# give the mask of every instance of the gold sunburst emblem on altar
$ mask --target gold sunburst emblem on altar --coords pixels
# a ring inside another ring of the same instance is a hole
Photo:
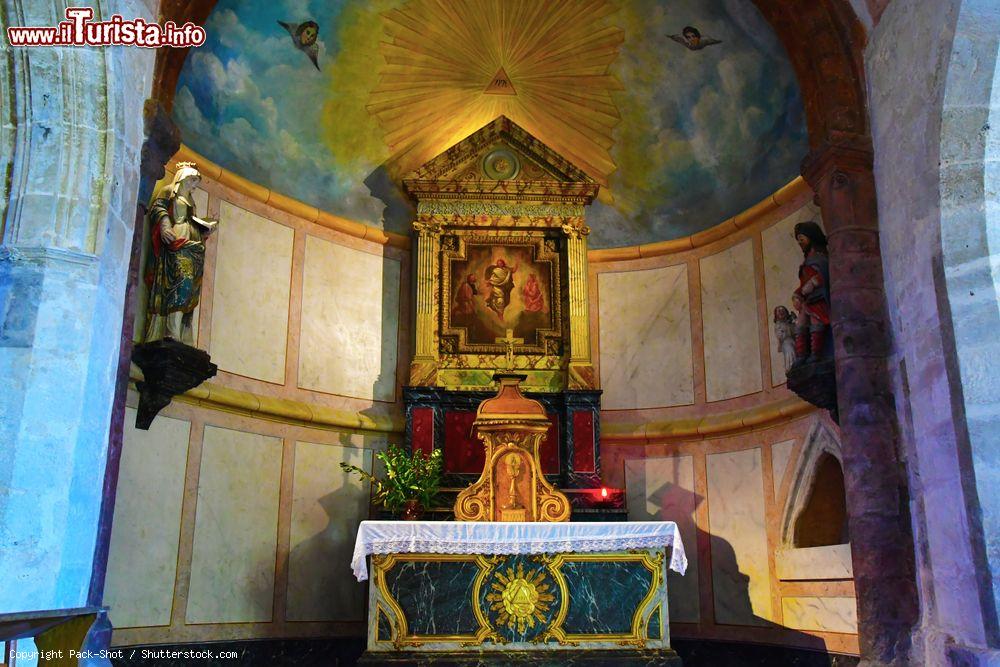
[[[538,0],[413,0],[382,14],[386,38],[379,46],[385,61],[376,87],[371,91],[367,111],[377,119],[393,157],[390,167],[396,174],[408,173],[502,114],[538,137],[605,186],[616,165],[609,152],[614,142],[613,130],[621,118],[611,93],[624,88],[609,70],[624,40],[624,32],[615,23],[616,4],[608,0],[542,2]]]
[[[491,586],[493,591],[487,595],[487,601],[492,603],[490,609],[498,613],[496,622],[522,634],[527,630],[535,627],[536,622],[544,625],[545,615],[549,610],[549,605],[554,599],[550,585],[544,583],[545,575],[544,571],[537,571],[533,573],[525,573],[522,562],[515,567],[511,566],[505,571],[498,572]]]

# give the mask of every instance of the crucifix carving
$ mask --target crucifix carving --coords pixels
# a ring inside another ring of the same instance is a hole
[[[502,344],[505,348],[506,360],[506,365],[507,369],[513,369],[514,345],[523,343],[525,339],[513,337],[513,329],[506,329],[506,336],[503,338],[496,338],[495,342]]]

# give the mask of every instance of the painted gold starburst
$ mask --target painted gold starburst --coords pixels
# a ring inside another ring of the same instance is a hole
[[[608,152],[613,144],[612,130],[621,119],[611,94],[623,86],[608,72],[624,39],[624,32],[610,21],[617,7],[608,0],[414,0],[381,15],[388,40],[380,44],[385,63],[366,109],[378,120],[393,157],[390,166],[397,176],[416,168],[502,114],[568,158],[603,185],[616,166]]]
[[[555,599],[548,584],[543,583],[546,574],[542,570],[526,574],[522,563],[518,563],[516,569],[512,565],[505,571],[499,571],[491,587],[494,591],[487,595],[487,601],[492,603],[490,608],[498,613],[497,619],[498,625],[503,625],[522,634],[528,629],[535,627],[536,622],[544,623],[546,614],[549,610],[549,604]]]

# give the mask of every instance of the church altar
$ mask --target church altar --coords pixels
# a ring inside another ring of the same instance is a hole
[[[368,578],[367,558],[371,558],[366,662],[370,664],[609,664],[680,665],[668,639],[667,569],[683,573],[687,564],[677,528],[672,522],[574,522],[574,509],[602,513],[608,508],[579,506],[600,489],[600,391],[591,353],[585,208],[598,195],[598,185],[591,177],[502,115],[423,165],[402,181],[415,204],[416,330],[408,386],[403,388],[407,444],[414,451],[442,450],[444,492],[456,521],[364,521],[360,526],[351,566],[360,581]]]
[[[631,657],[643,659],[642,664],[681,664],[669,643],[666,569],[683,574],[687,563],[679,532],[673,522],[602,523],[363,521],[360,526],[351,565],[359,582],[369,577],[365,559],[371,555],[366,661],[385,664],[477,655],[487,658],[489,653],[508,662],[515,653],[523,658],[553,656],[553,652],[613,660],[622,665]]]

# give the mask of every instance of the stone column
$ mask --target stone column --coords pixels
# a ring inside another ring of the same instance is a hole
[[[410,378],[409,382],[411,386],[430,386],[435,384],[438,358],[437,343],[437,277],[439,269],[440,239],[442,232],[442,224],[428,215],[418,215],[418,219],[412,225],[417,234],[416,289],[416,330],[415,353],[410,368]]]
[[[569,340],[570,356],[567,383],[568,389],[592,389],[597,385],[591,357],[588,282],[587,237],[590,232],[582,217],[567,218],[562,228],[567,237],[568,284],[569,298],[569,315],[570,325]]]
[[[117,377],[121,327],[136,210],[139,154],[143,138],[142,103],[150,90],[154,51],[134,48],[13,48],[0,42],[0,55],[10,69],[0,80],[5,98],[16,100],[3,133],[3,144],[13,146],[8,179],[0,187],[5,202],[0,262],[0,412],[0,556],[0,613],[85,607],[90,598],[111,414]],[[54,25],[63,18],[63,3],[2,0],[2,21],[11,25]],[[114,14],[154,21],[153,11],[142,1],[99,0],[93,4],[99,17]]]
[[[848,515],[855,583],[858,597],[858,623],[861,654],[867,664],[907,664],[911,628],[918,616],[913,549],[905,474],[898,444],[896,412],[887,362],[890,341],[880,248],[871,144],[867,137],[847,137],[835,144],[824,145],[809,155],[803,163],[803,175],[817,194],[829,240],[832,323]]]
[[[109,551],[124,429],[125,406],[130,371],[137,303],[137,290],[140,279],[143,233],[148,204],[155,185],[165,174],[165,165],[180,148],[180,131],[158,100],[150,99],[145,102],[143,112],[145,140],[142,144],[138,196],[124,304],[124,312],[121,329],[116,382],[109,434],[108,450],[97,539],[95,549],[93,573],[88,603],[96,605],[102,603]]]

